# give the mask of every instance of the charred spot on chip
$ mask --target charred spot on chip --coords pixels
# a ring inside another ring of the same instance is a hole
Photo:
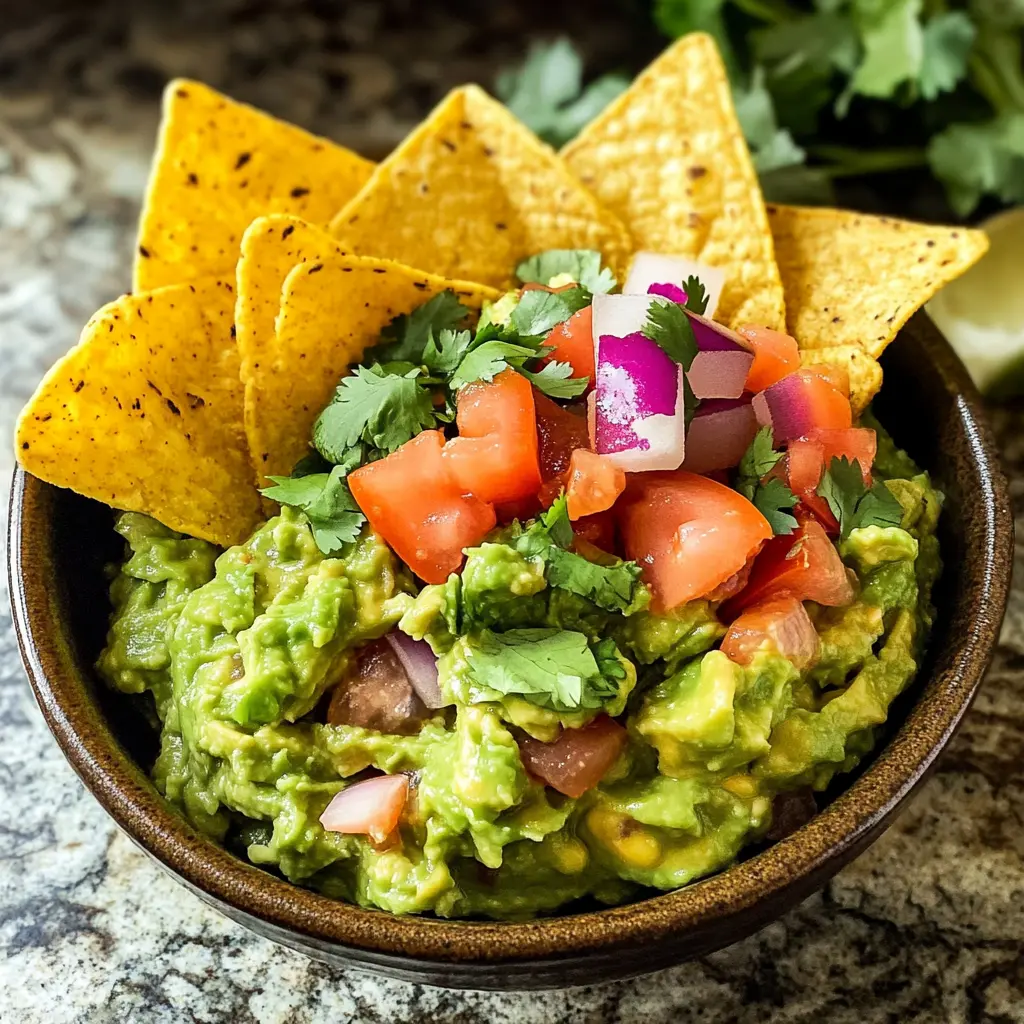
[[[85,380],[79,380],[74,388],[74,393],[79,393],[84,388],[85,384]]]
[[[310,189],[306,187],[296,186],[291,189],[290,194],[291,198],[300,198],[310,193]]]
[[[420,290],[425,290],[428,286],[427,282],[419,281],[414,281],[413,284],[414,287]]]
[[[21,445],[22,450],[28,450],[30,446],[29,442],[25,441],[23,441]]]
[[[323,269],[323,263],[318,263],[309,269],[309,273],[313,274],[317,273]]]
[[[159,387],[152,382],[152,381],[147,379],[147,384],[158,396],[163,397],[163,394]]]
[[[198,185],[198,176],[194,172],[190,172],[187,177],[187,181],[189,185],[194,186]]]
[[[497,230],[502,231],[507,229],[507,224],[503,222],[496,222],[495,227]]]
[[[456,144],[447,139],[442,138],[440,141],[443,146],[451,152],[455,152],[457,148]]]
[[[176,91],[176,96],[182,98],[188,98],[189,94],[187,90],[184,88],[179,87]]]
[[[707,174],[707,168],[699,165],[695,165],[687,168],[687,176],[692,180],[697,180],[703,177]]]
[[[385,274],[386,272],[385,268],[379,268],[375,267],[374,269],[373,267],[373,273],[380,274]]]
[[[293,233],[294,229],[294,225],[288,225],[283,229],[282,234],[282,239],[286,239],[288,237]]]
[[[143,245],[138,245],[138,251],[141,256],[148,259],[150,256],[150,251]]]
[[[235,170],[239,170],[247,164],[251,158],[251,154],[247,151],[239,154],[236,160],[235,166]]]
[[[169,409],[174,415],[179,416],[181,415],[180,410],[178,407],[170,398],[166,398],[165,401]]]

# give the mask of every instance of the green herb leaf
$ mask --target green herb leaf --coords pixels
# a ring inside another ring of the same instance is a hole
[[[564,489],[548,509],[542,513],[538,518],[515,542],[516,549],[526,557],[542,556],[554,545],[567,549],[573,542],[573,532],[568,513],[566,496]]]
[[[840,526],[840,539],[845,540],[853,530],[874,525],[885,527],[898,527],[902,521],[902,508],[897,499],[881,481],[875,482],[870,489],[866,488],[859,462],[855,460],[851,463],[845,456],[840,458],[833,458],[817,490],[818,495],[825,499]]]
[[[691,275],[685,280],[684,289],[687,297],[686,308],[699,315],[703,315],[707,308],[709,300],[708,294],[703,284],[698,277]]]
[[[317,546],[325,555],[332,556],[340,553],[343,548],[357,539],[365,520],[347,485],[346,477],[348,468],[338,465],[330,472],[288,477],[270,477],[275,486],[262,489],[261,493],[274,501],[301,509],[309,520]]]
[[[417,378],[419,371],[415,370],[403,375],[387,374],[379,366],[369,367],[359,366],[353,374],[342,379],[331,402],[318,417],[313,427],[313,444],[323,457],[334,463],[344,463],[347,451],[361,441],[387,453],[395,450],[422,430],[433,427],[436,421],[431,393]]]
[[[675,362],[688,371],[697,353],[698,349],[690,319],[679,304],[663,298],[655,297],[650,303],[647,320],[642,330],[643,335],[656,342],[661,349]]]
[[[967,14],[962,11],[953,11],[935,15],[927,22],[923,31],[923,56],[918,83],[922,97],[926,100],[935,100],[941,93],[953,91],[966,75],[968,57],[976,35],[976,29]]]
[[[473,337],[469,331],[454,331],[450,329],[442,329],[436,338],[432,335],[425,344],[422,356],[423,364],[433,373],[443,376],[453,373],[458,367],[471,347]]]
[[[537,349],[509,342],[493,340],[471,349],[459,365],[449,382],[451,388],[455,390],[466,384],[481,380],[489,381],[510,366],[516,368],[520,367],[528,360],[536,357]]]
[[[924,60],[924,35],[919,16],[923,0],[854,0],[855,19],[863,48],[863,57],[851,79],[846,93],[838,100],[840,116],[845,114],[850,95],[854,93],[877,98],[891,98],[902,83],[917,80]]]
[[[534,43],[522,67],[503,71],[496,80],[496,92],[511,111],[546,141],[557,148],[567,141],[628,86],[628,79],[618,75],[605,75],[584,88],[582,82],[582,60],[571,43],[564,37],[549,43]]]
[[[567,275],[593,295],[610,292],[616,285],[616,281],[609,268],[601,268],[601,253],[590,250],[548,250],[524,260],[515,270],[520,282],[548,285],[551,280],[561,275]]]
[[[787,535],[793,532],[797,526],[797,521],[790,513],[797,503],[796,497],[787,485],[777,478],[773,478],[755,488],[752,500],[754,505],[768,521],[775,535]]]
[[[599,707],[618,690],[603,674],[585,635],[579,632],[546,628],[522,628],[500,633],[482,629],[476,645],[468,649],[467,657],[470,674],[479,685],[506,695],[519,695],[534,703],[558,712],[568,712]]]
[[[580,286],[560,292],[549,292],[541,290],[532,290],[525,292],[519,302],[513,310],[510,319],[510,326],[521,338],[545,336],[556,326],[566,320],[576,312],[591,303],[592,297],[588,291]]]
[[[589,383],[589,377],[572,377],[573,369],[571,364],[564,362],[548,362],[537,373],[520,368],[520,372],[535,386],[550,397],[563,399],[576,397],[584,393]]]
[[[366,351],[364,358],[365,364],[404,361],[417,365],[422,362],[423,353],[429,337],[438,335],[442,330],[456,327],[471,310],[464,306],[451,289],[441,292],[410,313],[397,316],[381,333],[381,342]]]
[[[736,485],[736,489],[751,501],[754,493],[762,478],[770,472],[783,456],[783,452],[774,450],[774,441],[771,427],[765,426],[759,429],[753,440],[739,463]]]

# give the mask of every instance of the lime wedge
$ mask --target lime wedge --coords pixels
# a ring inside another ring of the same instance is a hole
[[[943,332],[966,366],[979,389],[989,397],[1003,397],[1024,392],[1024,206],[996,215],[981,226],[989,234],[991,245],[985,256],[962,276],[943,288],[926,306],[929,315]]]

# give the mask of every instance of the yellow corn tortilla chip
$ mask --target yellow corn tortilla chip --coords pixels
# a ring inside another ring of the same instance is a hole
[[[549,248],[598,249],[615,274],[623,274],[632,243],[624,226],[579,183],[551,148],[540,141],[502,106],[476,86],[465,86],[450,93],[423,123],[376,169],[362,190],[333,220],[330,232],[358,254],[389,258],[442,275],[502,287],[510,285],[519,260]]]
[[[246,426],[253,463],[264,477],[287,474],[308,451],[308,442],[316,417],[329,401],[338,382],[352,364],[359,362],[366,347],[375,343],[382,328],[398,315],[412,311],[444,289],[451,288],[468,308],[479,309],[483,301],[497,298],[496,290],[470,282],[449,280],[392,262],[349,255],[333,255],[320,261],[300,263],[291,270],[284,284],[274,333],[260,337],[259,347],[244,358],[248,371],[245,381]]]
[[[134,268],[135,293],[211,275],[229,276],[234,267],[242,234],[254,217],[275,212],[295,214],[323,226],[365,183],[375,165],[350,151],[243,104],[238,103],[197,82],[178,80],[170,82],[164,94],[163,120],[141,219]]]
[[[803,348],[814,349],[840,345],[856,345],[877,358],[911,316],[944,285],[973,265],[989,247],[985,233],[960,227],[941,227],[832,209],[772,206],[768,208],[779,267],[785,288],[788,330]]]
[[[756,173],[735,113],[725,70],[712,37],[696,32],[678,40],[637,77],[633,84],[561,151],[567,164],[607,207],[622,218],[640,250],[684,255],[728,271],[716,319],[732,327],[747,323],[783,329],[785,324],[784,298],[765,209]]]
[[[16,448],[21,465],[35,476],[120,509],[146,513],[173,529],[226,546],[243,540],[260,520],[260,507],[245,443],[237,350],[231,338],[235,294],[231,281],[209,279],[134,296],[125,296],[99,310],[85,326],[79,344],[51,369],[22,413],[16,429]]]
[[[882,385],[883,372],[877,360],[867,354],[857,345],[837,345],[826,349],[802,350],[800,354],[801,366],[828,365],[839,366],[847,370],[850,380],[850,401],[855,417],[861,414],[867,407]]]

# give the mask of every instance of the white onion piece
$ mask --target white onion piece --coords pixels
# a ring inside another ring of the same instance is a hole
[[[704,264],[685,257],[651,252],[638,252],[634,257],[622,291],[624,295],[646,295],[652,284],[672,284],[683,288],[687,278],[692,275],[699,279],[707,292],[708,303],[704,316],[710,319],[714,316],[727,275],[723,269]]]
[[[438,683],[437,659],[427,642],[423,640],[416,640],[397,629],[389,633],[385,637],[405,671],[411,685],[427,708],[436,709],[446,706],[449,702],[444,699]]]
[[[749,395],[733,400],[710,400],[701,404],[690,425],[686,440],[686,453],[682,468],[695,473],[704,473],[732,468],[738,465],[754,437],[758,426]]]

